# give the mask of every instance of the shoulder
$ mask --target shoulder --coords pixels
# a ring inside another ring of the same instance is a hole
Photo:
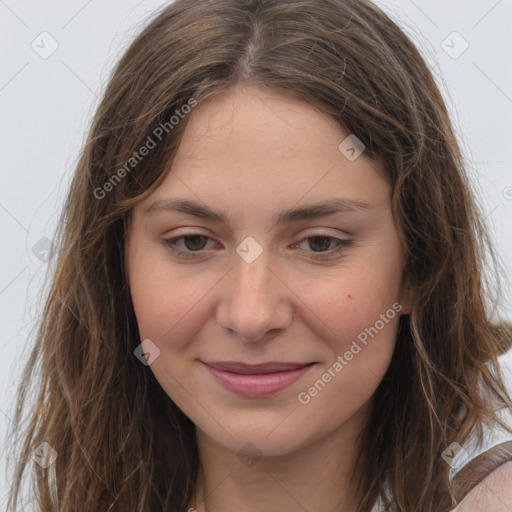
[[[503,464],[491,472],[472,489],[452,512],[480,512],[484,510],[495,512],[510,512],[512,509],[512,460]]]

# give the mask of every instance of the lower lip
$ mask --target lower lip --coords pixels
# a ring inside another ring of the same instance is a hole
[[[267,374],[240,374],[224,371],[205,365],[216,380],[224,387],[228,390],[242,396],[249,397],[263,397],[273,395],[283,390],[295,382],[307,373],[313,365],[310,365],[295,369]]]

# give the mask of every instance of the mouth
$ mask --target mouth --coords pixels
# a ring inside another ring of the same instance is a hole
[[[241,396],[248,397],[261,397],[273,395],[283,390],[291,385],[307,373],[316,363],[276,362],[272,362],[257,364],[250,364],[239,362],[226,362],[202,362],[216,381],[229,391]]]

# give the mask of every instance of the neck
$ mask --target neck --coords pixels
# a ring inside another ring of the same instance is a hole
[[[299,510],[327,510],[335,512],[355,512],[360,498],[357,494],[356,488],[360,475],[352,477],[356,458],[360,448],[359,434],[368,417],[369,408],[363,408],[336,430],[308,445],[292,452],[272,457],[242,457],[216,443],[197,427],[196,434],[201,463],[195,494],[190,506],[191,512],[254,512],[264,510],[268,512],[295,512]]]

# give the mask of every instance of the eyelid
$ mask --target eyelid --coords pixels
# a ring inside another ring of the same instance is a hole
[[[347,249],[349,245],[351,245],[353,241],[352,239],[347,239],[339,238],[329,234],[313,232],[302,237],[290,245],[296,246],[311,238],[327,238],[336,243],[335,247],[326,251],[318,251],[318,252],[299,249],[300,251],[308,253],[313,259],[327,259],[335,256]],[[188,251],[177,248],[175,245],[177,241],[183,238],[195,236],[201,236],[214,241],[213,237],[202,233],[189,231],[163,240],[164,244],[174,253],[180,255],[184,258],[192,259],[197,258],[203,258],[208,251],[207,249],[203,249],[196,251]]]
[[[300,238],[295,239],[300,242],[307,238],[316,237],[328,237],[344,241],[348,241],[348,239],[340,238],[339,232],[343,234],[340,236],[352,237],[356,235],[346,230],[336,229],[337,234],[333,234],[324,232],[320,232],[317,230],[328,229],[334,229],[336,228],[319,227],[315,228],[305,228],[305,230],[301,230],[302,233]],[[206,233],[199,231],[203,228],[190,227],[182,229],[187,229],[187,231],[182,232],[174,236],[167,238],[172,239],[188,236],[204,236],[209,238],[214,239],[214,237],[210,235],[211,231],[207,229],[205,230],[209,233]],[[294,239],[296,236],[294,234]]]

